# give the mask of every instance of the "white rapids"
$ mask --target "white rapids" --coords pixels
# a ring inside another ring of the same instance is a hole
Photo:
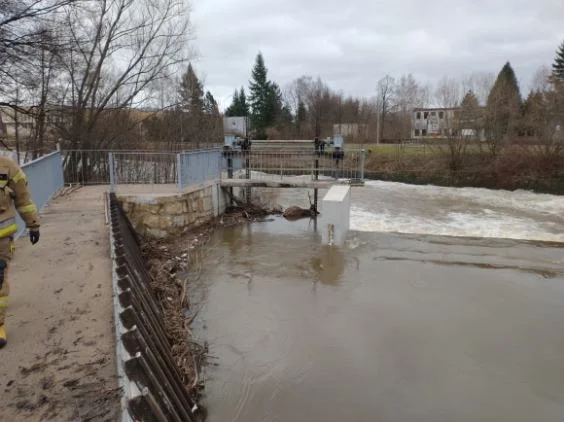
[[[428,185],[424,186],[378,181],[367,181],[364,188],[353,188],[351,215],[351,230],[373,232],[390,232],[414,234],[516,239],[525,240],[564,242],[564,196],[539,194],[521,190],[515,191],[492,190],[479,188],[459,188],[441,187]]]

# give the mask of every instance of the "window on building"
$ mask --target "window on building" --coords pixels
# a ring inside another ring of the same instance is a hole
[[[423,135],[421,136],[425,136],[427,135],[427,131],[426,129],[422,129],[421,134]]]
[[[414,132],[414,136],[416,137],[420,136],[420,132],[419,129],[415,129]]]
[[[440,111],[442,112],[439,112],[439,119],[444,119],[444,112]]]
[[[428,119],[429,113],[430,112],[424,112],[424,119]]]
[[[436,112],[432,111],[434,112],[431,112],[431,116],[434,117],[436,117]]]
[[[417,112],[416,115],[416,119],[419,120],[421,119],[421,112]]]

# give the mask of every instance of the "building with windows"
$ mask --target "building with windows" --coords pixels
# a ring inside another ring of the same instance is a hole
[[[412,138],[425,138],[434,137],[439,138],[448,135],[453,126],[453,122],[455,118],[455,113],[459,110],[454,108],[417,108],[413,110],[412,127]]]
[[[474,111],[463,112],[463,108],[457,108],[417,108],[413,110],[411,135],[413,139],[436,139],[447,138],[453,136],[460,136],[484,140],[484,131],[482,122],[483,108],[480,108]]]

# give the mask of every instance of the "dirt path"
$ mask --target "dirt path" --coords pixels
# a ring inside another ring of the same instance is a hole
[[[10,271],[11,283],[10,307],[7,320],[8,346],[0,352],[0,420],[5,421],[115,421],[119,405],[115,365],[111,275],[111,261],[109,256],[108,231],[104,216],[103,190],[99,188],[83,188],[56,199],[46,208],[42,218],[41,238],[39,244],[32,246],[26,237],[17,241],[15,258]]]

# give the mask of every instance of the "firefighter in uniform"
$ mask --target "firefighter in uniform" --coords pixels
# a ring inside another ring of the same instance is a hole
[[[37,209],[32,199],[25,174],[13,160],[7,157],[0,156],[0,348],[4,347],[7,342],[6,333],[4,325],[8,303],[9,288],[8,271],[9,265],[14,253],[14,236],[17,231],[16,216],[16,211],[24,221],[29,232],[29,236],[32,244],[36,244],[39,240],[39,219]]]

